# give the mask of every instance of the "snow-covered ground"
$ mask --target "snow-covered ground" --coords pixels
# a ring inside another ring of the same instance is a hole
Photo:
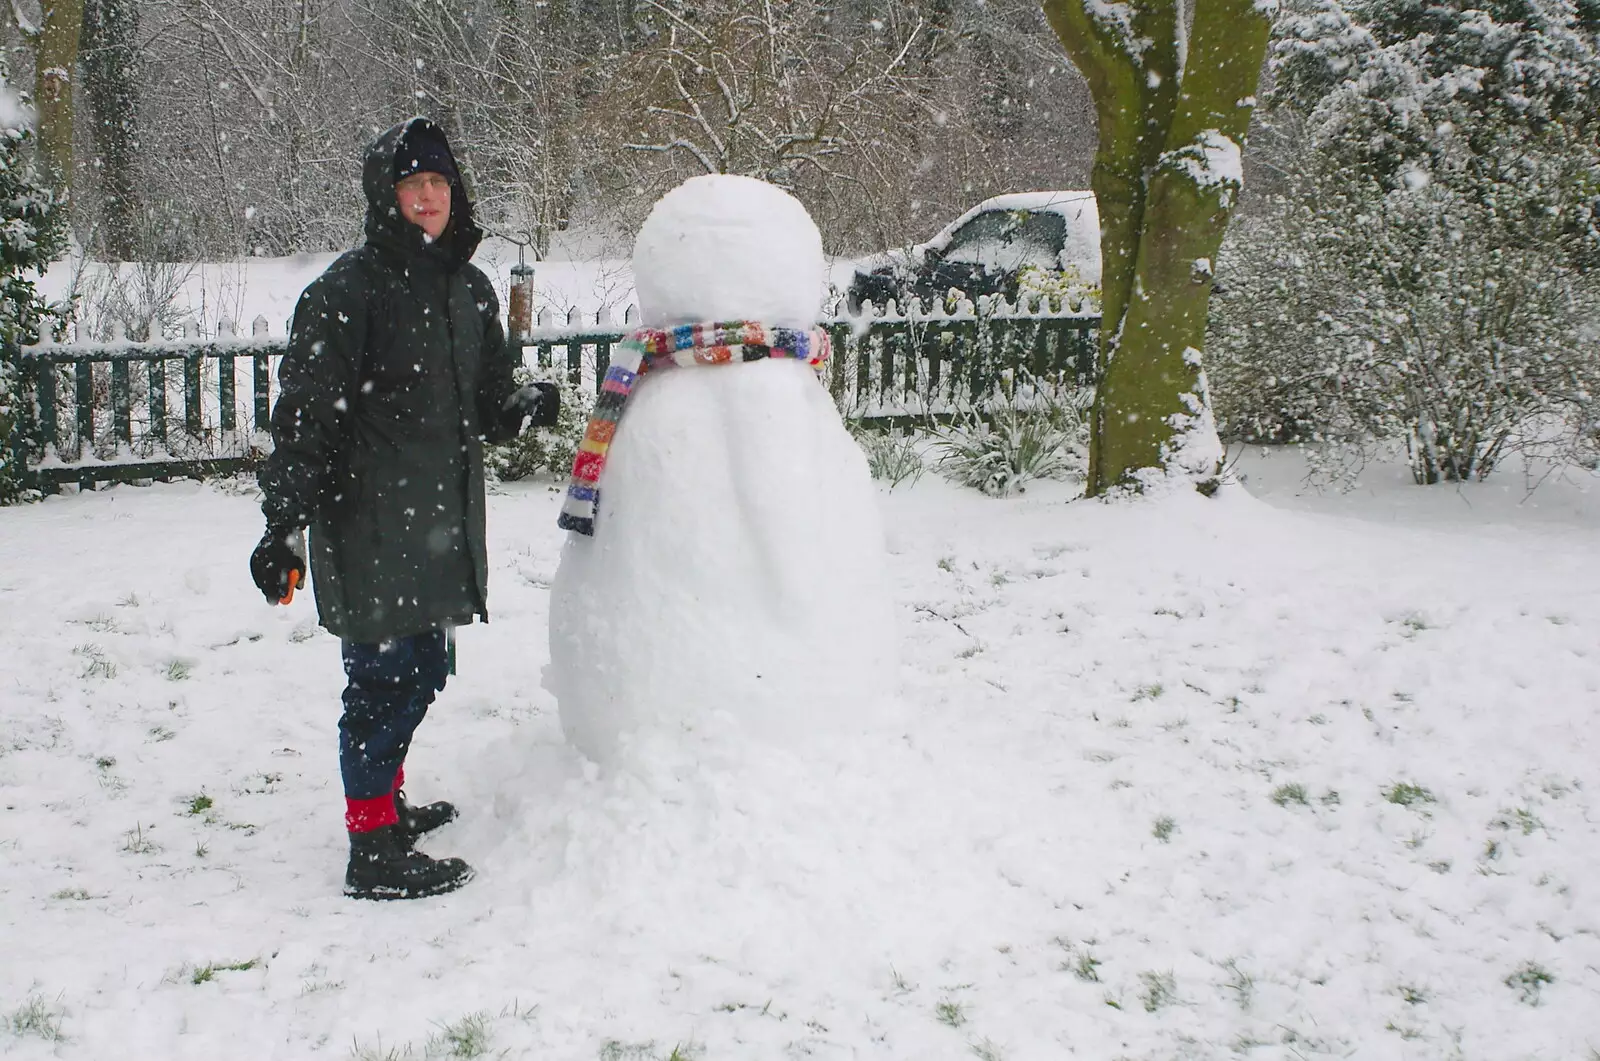
[[[213,335],[219,321],[227,321],[246,332],[257,315],[266,318],[271,335],[283,335],[301,291],[334,260],[337,254],[327,253],[275,258],[248,258],[226,263],[207,262],[115,266],[68,257],[51,265],[38,287],[48,300],[61,300],[76,292],[81,313],[95,320],[109,300],[108,293],[119,285],[135,307],[147,307],[153,299],[147,292],[170,293],[170,314],[174,319],[191,318],[207,336]],[[554,323],[564,322],[566,314],[574,309],[590,324],[606,308],[620,321],[627,306],[633,302],[633,282],[628,260],[588,254],[545,262],[529,261],[535,271],[535,309],[549,312]],[[510,269],[518,263],[517,248],[503,239],[486,238],[474,260],[495,283],[503,301],[508,291]]]
[[[245,569],[260,521],[248,489],[190,485],[124,487],[0,511],[0,1024],[0,1055],[83,1059],[504,1057],[549,1059],[1340,1058],[1594,1059],[1600,1037],[1600,480],[1572,476],[1523,499],[1520,480],[1421,491],[1375,475],[1365,495],[1305,495],[1289,457],[1244,462],[1251,491],[1120,504],[1064,503],[1063,487],[996,502],[930,479],[883,497],[902,642],[903,736],[798,756],[753,751],[743,768],[604,776],[567,749],[541,675],[558,494],[544,484],[496,488],[490,507],[493,624],[462,632],[459,673],[422,729],[408,769],[414,797],[456,799],[465,816],[425,846],[474,861],[481,876],[460,893],[416,903],[362,904],[339,896],[345,851],[334,741],[341,676],[336,642],[316,628],[309,598],[275,610],[260,602]]]
[[[52,264],[37,286],[46,300],[59,301],[76,294],[81,315],[97,321],[107,305],[116,305],[109,292],[120,287],[129,304],[139,309],[155,301],[147,292],[170,292],[169,315],[175,322],[190,318],[207,337],[214,335],[219,322],[225,320],[244,334],[258,316],[266,319],[270,335],[284,335],[301,291],[338,256],[330,253],[273,258],[246,258],[238,261],[116,266],[69,257]],[[633,275],[629,258],[608,257],[587,242],[559,248],[549,261],[526,261],[534,268],[535,311],[548,313],[551,326],[565,325],[569,314],[578,314],[574,322],[593,324],[602,312],[621,322],[627,309],[635,303]],[[500,238],[487,238],[473,260],[495,284],[504,304],[509,289],[510,271],[520,261],[516,246]],[[839,291],[848,286],[855,259],[830,259],[829,279]]]

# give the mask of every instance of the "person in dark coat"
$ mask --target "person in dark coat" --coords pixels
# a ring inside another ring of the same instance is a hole
[[[421,117],[386,130],[367,150],[362,171],[367,207],[365,245],[341,256],[303,292],[296,309],[271,422],[274,448],[259,474],[267,530],[251,557],[252,577],[269,602],[285,602],[307,577],[303,530],[310,527],[309,563],[321,625],[340,638],[347,681],[340,724],[340,760],[350,844],[345,893],[359,898],[410,898],[452,891],[471,878],[471,870],[460,858],[434,859],[414,849],[416,838],[457,816],[449,802],[411,806],[402,795],[403,766],[413,733],[447,679],[451,630],[488,616],[483,445],[515,437],[527,422],[553,424],[558,396],[551,384],[518,388],[513,376],[520,354],[507,346],[492,285],[470,259],[482,238],[444,131]]]

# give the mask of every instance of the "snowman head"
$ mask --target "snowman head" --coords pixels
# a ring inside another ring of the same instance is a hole
[[[706,175],[689,179],[662,197],[655,205],[637,237],[632,261],[642,323],[654,329],[699,322],[752,321],[774,326],[809,328],[817,322],[824,292],[825,270],[819,231],[804,207],[792,196],[773,185],[744,176]]]

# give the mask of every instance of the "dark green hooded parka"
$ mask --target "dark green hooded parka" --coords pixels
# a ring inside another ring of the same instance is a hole
[[[296,307],[288,349],[279,369],[280,393],[272,414],[274,449],[258,476],[269,529],[310,526],[310,566],[321,623],[341,639],[371,643],[488,618],[483,445],[515,434],[502,406],[517,387],[492,285],[470,259],[481,238],[460,178],[452,179],[451,223],[439,240],[429,243],[422,229],[402,218],[395,195],[395,156],[403,141],[444,135],[433,123],[419,117],[388,130],[367,150],[362,181],[368,202],[365,245],[343,255],[304,291]]]

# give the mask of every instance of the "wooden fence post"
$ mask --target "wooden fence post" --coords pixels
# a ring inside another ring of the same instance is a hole
[[[905,309],[905,320],[899,335],[896,356],[902,358],[901,375],[902,396],[913,396],[919,393],[919,369],[921,346],[921,333],[925,326],[920,298],[913,296]]]
[[[892,391],[894,379],[894,345],[891,340],[896,330],[896,323],[893,319],[899,313],[895,300],[891,298],[885,303],[884,310],[885,320],[881,328],[875,329],[880,350],[878,392],[880,402],[887,402]]]
[[[929,405],[941,402],[944,396],[941,389],[946,386],[960,357],[960,350],[955,344],[947,307],[942,299],[929,299],[919,343],[922,357],[927,360],[926,393]]]
[[[582,340],[575,337],[566,342],[568,379],[574,387],[581,385],[582,371]],[[578,330],[582,328],[582,315],[574,308],[567,313],[566,322],[568,329]]]
[[[596,388],[598,393],[599,385],[604,379],[610,363],[611,339],[601,336],[596,339]],[[611,307],[605,306],[598,311],[596,317],[597,330],[608,331],[613,328]]]
[[[256,354],[253,358],[252,387],[253,397],[253,430],[259,433],[267,433],[270,429],[270,364],[268,356],[264,354]],[[252,323],[252,337],[267,338],[270,334],[268,320],[263,316],[258,315]]]
[[[39,350],[30,360],[34,370],[36,410],[41,449],[52,449],[59,452],[60,442],[58,426],[57,383],[58,368],[55,361]],[[47,329],[42,327],[38,339],[41,345],[51,341]]]
[[[849,347],[850,325],[843,322],[836,322],[826,328],[829,335],[831,348],[829,369],[830,373],[830,391],[836,406],[842,406],[848,391],[849,376],[848,371],[850,351]]]
[[[981,400],[987,389],[985,382],[986,375],[983,333],[971,302],[961,300],[953,316],[957,319],[956,330],[958,341],[963,343],[967,352],[966,366],[967,370],[968,401],[974,405]]]
[[[219,426],[222,431],[230,432],[236,429],[236,396],[235,357],[230,354],[222,354],[217,357],[218,366]],[[218,340],[224,342],[235,339],[234,323],[223,319],[218,325]]]
[[[131,417],[131,392],[128,361],[124,359],[113,359],[110,364],[110,395],[112,410],[112,428],[113,438],[116,443],[131,445],[132,440]],[[112,322],[111,340],[114,347],[129,341],[123,321]]]
[[[1061,372],[1063,358],[1065,333],[1052,326],[1052,322],[1042,318],[1032,320],[1034,339],[1028,352],[1030,371],[1039,376],[1055,373],[1059,382],[1066,377]]]
[[[152,439],[165,449],[168,438],[166,417],[167,415],[165,359],[158,357],[151,359],[147,366],[148,378],[147,398]]]
[[[868,317],[869,322],[865,327],[852,330],[852,346],[855,394],[855,401],[858,408],[864,404],[868,396],[870,385],[870,364],[872,344],[872,326],[870,322],[878,315],[872,303],[865,303],[861,311]]]
[[[203,352],[198,350],[186,354],[184,360],[185,432],[196,439],[201,435],[203,422],[201,406],[201,364]]]
[[[75,394],[77,433],[77,443],[74,457],[81,460],[86,454],[91,456],[94,432],[92,363],[86,358],[79,358],[74,362],[75,376]]]
[[[926,404],[936,400],[942,373],[941,362],[945,356],[944,344],[946,328],[937,302],[930,302],[916,338],[916,356],[920,365],[925,365],[919,384]]]
[[[536,347],[536,364],[538,368],[547,369],[552,368],[553,356],[553,344],[547,340],[541,340]],[[537,326],[540,332],[546,332],[550,327],[550,312],[547,308],[539,312],[537,318]]]

